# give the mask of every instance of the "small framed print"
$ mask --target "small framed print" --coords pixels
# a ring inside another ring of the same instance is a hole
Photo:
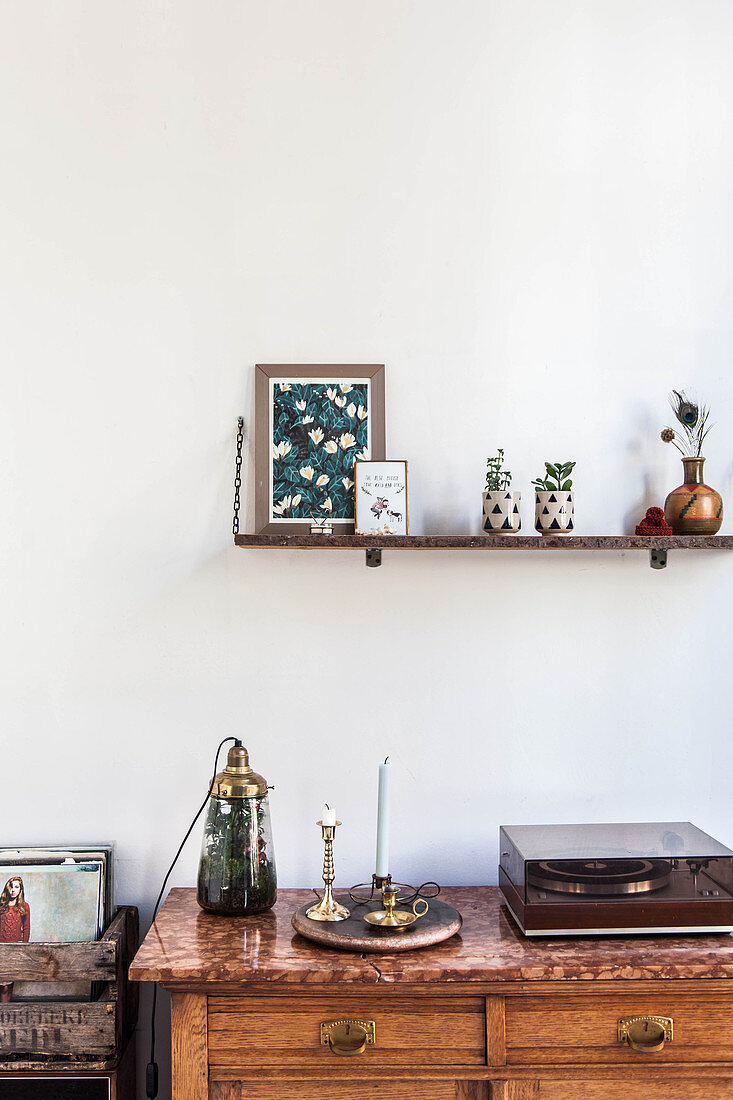
[[[357,460],[354,465],[356,534],[395,535],[407,535],[409,531],[408,486],[408,463],[404,460],[365,461]]]
[[[329,522],[337,533],[351,533],[354,529],[354,463],[359,459],[384,459],[385,451],[384,365],[264,365],[256,365],[255,402],[255,465],[256,469],[255,524],[257,533],[297,534],[307,531],[313,523]]]

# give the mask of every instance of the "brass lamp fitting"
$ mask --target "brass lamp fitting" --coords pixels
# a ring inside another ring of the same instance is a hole
[[[227,764],[224,770],[215,776],[212,787],[212,796],[229,799],[240,799],[261,797],[267,794],[267,781],[260,775],[254,772],[249,764],[248,752],[244,746],[239,743],[228,749]]]

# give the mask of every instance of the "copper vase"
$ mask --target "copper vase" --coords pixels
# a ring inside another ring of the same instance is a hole
[[[703,482],[703,466],[705,461],[704,457],[687,457],[682,459],[685,480],[684,484],[673,490],[668,496],[665,503],[665,518],[672,528],[674,535],[715,535],[722,524],[723,506],[721,495]]]

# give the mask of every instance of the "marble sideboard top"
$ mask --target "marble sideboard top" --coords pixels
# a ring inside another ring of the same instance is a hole
[[[129,977],[139,981],[157,980],[169,985],[214,982],[299,984],[342,980],[375,983],[531,981],[574,980],[733,978],[733,935],[644,936],[525,939],[502,904],[498,887],[445,887],[440,897],[463,913],[462,931],[444,944],[395,955],[373,954],[368,956],[320,947],[294,932],[290,922],[293,911],[314,898],[308,890],[280,890],[276,907],[266,914],[243,918],[224,918],[201,911],[194,889],[172,889],[132,963]]]

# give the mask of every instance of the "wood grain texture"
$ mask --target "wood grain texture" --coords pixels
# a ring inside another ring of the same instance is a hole
[[[489,1100],[489,1086],[488,1082],[480,1081],[457,1081],[455,1088],[455,1100]]]
[[[173,1094],[174,1100],[208,1100],[208,1069],[206,996],[199,994],[174,994],[171,998],[171,1053]]]
[[[84,1069],[93,1061],[95,1069],[110,1069],[117,1064],[129,1036],[133,1032],[137,1016],[138,989],[129,983],[127,974],[130,961],[138,947],[138,911],[133,907],[121,907],[100,940],[91,943],[29,944],[0,944],[0,975],[5,979],[19,977],[50,982],[71,980],[98,981],[105,979],[95,1001],[44,1001],[12,1002],[0,1005],[0,1068],[44,1069],[58,1065],[65,1068],[82,1054]],[[19,976],[17,967],[26,967]]]
[[[240,998],[210,997],[208,1020],[209,1062],[216,1066],[254,1065],[282,1067],[317,1063],[328,1074],[349,1076],[351,1067],[363,1062],[375,1067],[442,1065],[483,1065],[485,1061],[485,1023],[483,998],[422,997],[413,999],[396,996],[385,1002],[376,1002],[367,996],[346,993],[328,998],[294,996],[273,1001],[260,997]],[[376,1043],[368,1046],[362,1055],[348,1059],[340,1058],[320,1042],[320,1023],[345,1017],[374,1020],[376,1027]]]
[[[539,1082],[535,1081],[492,1081],[490,1096],[491,1100],[538,1100],[542,1095]],[[585,1099],[585,1094],[572,1087],[565,1094],[566,1100],[570,1100],[575,1097],[580,1100],[581,1096]],[[567,1083],[563,1083],[563,1087],[567,1087]],[[615,1099],[618,1100],[618,1093]]]
[[[133,1035],[130,1039],[118,1068],[110,1074],[110,1100],[136,1100],[136,1049],[135,1036]]]
[[[103,1059],[113,1058],[116,1051],[115,1018],[115,1005],[109,1001],[89,1002],[45,1002],[19,1002],[0,1005],[0,1060],[7,1062],[8,1056],[17,1054],[50,1056],[84,1054]]]
[[[127,906],[120,909],[105,934],[106,938],[116,943],[117,961],[114,994],[118,1004],[117,1019],[117,1049],[121,1051],[134,1031],[137,1022],[139,1001],[139,985],[129,980],[129,967],[139,947],[139,915],[137,907]]]
[[[562,986],[556,981],[474,981],[450,981],[450,994],[456,996],[502,996],[507,999],[532,994],[555,995],[562,989],[592,995],[602,995],[617,987],[616,980],[610,986],[606,978],[592,980],[567,978]],[[166,987],[176,992],[200,992],[205,989],[209,995],[249,997],[255,995],[263,995],[273,1000],[292,995],[300,987],[284,980],[280,983],[255,981],[249,982],[199,981],[165,982]],[[702,992],[727,996],[733,995],[733,983],[728,979],[707,979],[701,984],[698,980],[677,979],[662,981],[651,980],[627,981],[618,987],[627,992],[654,995]],[[425,981],[395,983],[378,981],[372,985],[365,983],[354,987],[376,999],[391,1000],[395,995],[420,996],[425,992]],[[304,994],[327,996],[333,992],[335,979],[324,982],[322,971],[317,980],[307,982],[302,988]],[[440,984],[432,983],[432,993],[440,993]]]
[[[444,944],[399,956],[360,956],[317,947],[292,934],[289,924],[293,909],[305,901],[304,891],[282,891],[274,911],[262,917],[222,921],[198,910],[194,891],[173,891],[134,967],[134,977],[159,969],[173,993],[175,1100],[351,1100],[388,1095],[395,1100],[633,1100],[733,1100],[733,942],[729,936],[680,936],[526,941],[501,907],[495,888],[449,888],[443,894],[465,917],[461,933]],[[659,1055],[636,1053],[616,1039],[618,1017],[642,1014],[673,1016],[675,1036]],[[340,1059],[320,1043],[320,1022],[351,1017],[375,1019],[377,1044],[356,1058]]]
[[[711,1083],[711,1093],[715,1091],[715,1082],[720,1079],[729,1079],[733,1074],[733,1067],[728,1063],[696,1063],[683,1065],[663,1064],[652,1066],[643,1064],[604,1066],[562,1065],[487,1067],[434,1066],[403,1068],[392,1068],[379,1072],[380,1080],[399,1081],[486,1081],[491,1082],[516,1081],[557,1080],[613,1079],[621,1089],[627,1081],[657,1083],[677,1079],[687,1079],[693,1074]],[[320,1067],[297,1067],[255,1067],[257,1081],[324,1081]],[[252,1071],[241,1067],[224,1067],[210,1066],[209,1081],[236,1081]],[[371,1068],[349,1068],[349,1081],[353,1083],[373,1081],[374,1074]]]
[[[377,1078],[369,1082],[356,1083],[340,1080],[329,1080],[327,1085],[318,1081],[304,1082],[276,1081],[263,1084],[251,1079],[240,1082],[215,1082],[211,1084],[210,1100],[329,1100],[399,1100],[456,1100],[456,1086],[450,1082],[389,1082]],[[461,1100],[484,1100],[481,1096],[468,1094]]]
[[[529,1094],[539,1100],[604,1100],[733,1100],[733,1079],[716,1079],[714,1084],[701,1078],[687,1078],[654,1084],[626,1082],[622,1085],[613,1080],[597,1081],[588,1080],[542,1081],[539,1093]],[[505,1100],[518,1100],[511,1093]]]
[[[0,980],[5,981],[108,981],[117,979],[122,947],[130,938],[130,956],[125,963],[125,970],[138,945],[138,915],[135,907],[121,907],[100,940],[93,942],[69,943],[0,943]]]
[[[117,955],[115,942],[108,940],[101,940],[96,942],[76,943],[0,943],[0,978],[4,981],[56,981],[60,982],[110,980],[115,978]]]
[[[13,1096],[14,1100],[23,1100],[23,1083],[26,1079],[35,1083],[42,1081],[47,1082],[45,1095],[50,1100],[57,1096],[56,1081],[66,1086],[65,1095],[69,1095],[68,1090],[73,1088],[78,1080],[85,1081],[91,1078],[108,1084],[109,1092],[109,1100],[136,1100],[136,1083],[135,1042],[133,1037],[130,1041],[119,1065],[113,1068],[95,1071],[90,1063],[67,1063],[59,1065],[48,1062],[45,1069],[30,1069],[21,1063],[15,1063],[11,1070],[0,1072],[0,1094],[3,1098]],[[17,1091],[11,1092],[11,1083]]]
[[[573,1064],[659,1064],[693,1062],[733,1062],[733,997],[697,995],[640,996],[618,993],[612,996],[598,997],[578,996],[513,998],[507,1008],[507,1061],[509,1065]],[[620,1018],[645,1014],[673,1017],[673,1041],[665,1044],[663,1050],[655,1053],[636,1052],[617,1039],[617,1023]]]
[[[506,1064],[506,1034],[505,1001],[504,997],[487,997],[485,1001],[486,1019],[486,1061],[489,1066],[502,1066]]]

